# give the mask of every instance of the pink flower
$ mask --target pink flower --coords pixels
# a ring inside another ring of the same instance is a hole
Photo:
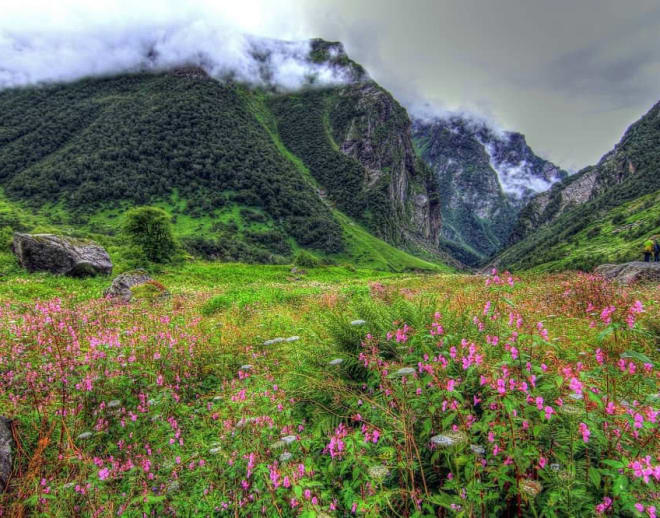
[[[98,475],[100,480],[106,480],[109,476],[110,472],[108,468],[104,468],[100,470],[99,469]]]
[[[585,443],[589,442],[589,438],[591,434],[591,433],[588,427],[585,423],[581,422],[578,424],[579,430],[582,435],[583,440]]]
[[[538,461],[539,466],[541,469],[545,468],[546,464],[547,464],[547,460],[545,457],[541,456],[540,458],[539,456],[539,463]]]

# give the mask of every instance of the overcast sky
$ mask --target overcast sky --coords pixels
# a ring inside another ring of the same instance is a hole
[[[141,26],[201,19],[208,24],[230,25],[240,31],[279,38],[296,39],[315,37],[342,41],[351,57],[365,66],[373,78],[388,89],[409,109],[427,103],[435,110],[468,110],[491,119],[502,128],[524,132],[534,150],[564,167],[575,169],[595,162],[618,141],[626,127],[660,99],[660,3],[656,0],[281,0],[191,0],[84,0],[0,0],[0,67],[3,63],[2,40],[20,33],[29,39],[55,33],[61,37],[86,31],[136,31]]]

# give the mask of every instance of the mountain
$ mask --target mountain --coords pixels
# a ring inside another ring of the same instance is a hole
[[[112,233],[117,227],[116,220],[127,206],[158,203],[173,214],[178,231],[190,250],[204,256],[233,260],[282,261],[301,246],[336,258],[356,250],[346,226],[360,225],[375,238],[438,260],[438,237],[441,224],[438,188],[434,175],[414,153],[408,115],[388,92],[371,80],[362,67],[349,59],[340,43],[311,40],[303,63],[312,71],[296,90],[281,88],[273,79],[280,73],[272,44],[251,46],[260,82],[252,85],[225,71],[219,78],[205,62],[183,64],[164,70],[150,69],[71,82],[1,90],[0,95],[0,186],[10,201],[50,213],[57,223],[88,226],[96,231]],[[144,62],[158,58],[154,50],[148,52]]]
[[[534,197],[522,211],[511,233],[510,246],[497,259],[496,263],[513,268],[542,268],[555,270],[569,268],[589,269],[598,264],[610,261],[625,261],[640,258],[641,242],[650,235],[660,233],[660,126],[660,101],[642,117],[628,128],[622,138],[611,151],[604,155],[596,165],[587,167],[553,186],[550,190]]]
[[[417,118],[413,120],[412,135],[419,155],[432,169],[440,186],[440,203],[442,219],[441,237],[445,247],[466,264],[476,266],[505,246],[519,212],[534,195],[548,189],[555,183],[566,177],[567,173],[550,162],[539,157],[531,150],[520,133],[497,131],[484,122],[457,115],[447,117]]]

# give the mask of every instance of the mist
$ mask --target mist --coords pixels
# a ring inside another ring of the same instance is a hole
[[[283,90],[293,90],[309,84],[330,85],[346,83],[351,79],[349,71],[343,67],[314,63],[309,60],[310,40],[292,42],[246,34],[238,28],[222,22],[194,19],[155,24],[137,23],[111,26],[91,25],[82,30],[24,30],[19,33],[6,30],[0,31],[0,88],[5,88],[56,82],[71,81],[90,76],[108,75],[126,72],[155,71],[186,65],[202,67],[210,76],[219,79],[229,78],[257,86],[268,86]]]

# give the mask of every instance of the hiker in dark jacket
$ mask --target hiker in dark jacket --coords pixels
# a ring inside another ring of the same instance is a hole
[[[660,262],[660,242],[659,244],[657,236],[654,240],[654,261],[656,262]]]
[[[643,243],[644,262],[649,262],[652,255],[654,251],[654,243],[650,237]]]

